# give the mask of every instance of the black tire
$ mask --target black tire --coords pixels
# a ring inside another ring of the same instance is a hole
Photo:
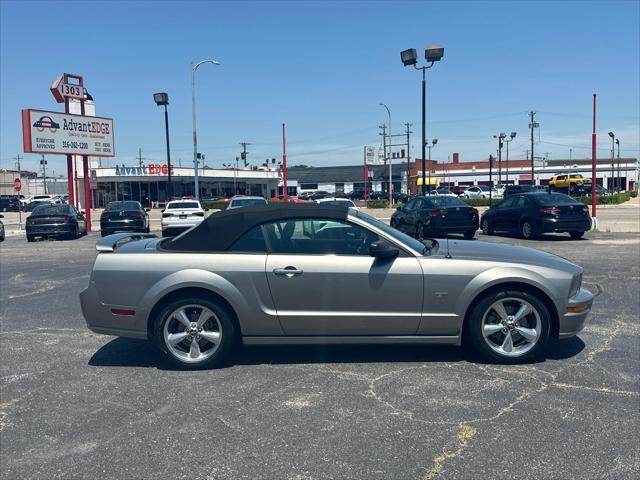
[[[35,240],[35,236],[27,234],[26,237],[28,242],[34,242]]]
[[[475,230],[470,230],[465,232],[464,233],[464,238],[468,240],[474,239],[476,232]]]
[[[532,240],[537,238],[538,234],[533,223],[528,219],[527,219],[522,222],[520,228],[521,237],[527,240]]]
[[[551,326],[551,314],[543,301],[536,296],[526,291],[510,290],[494,291],[487,294],[474,306],[465,321],[463,341],[465,345],[469,344],[476,352],[485,359],[495,363],[508,364],[514,364],[527,363],[540,357],[544,352],[550,338]],[[482,321],[483,317],[492,304],[498,300],[507,298],[515,298],[524,300],[533,306],[538,312],[541,324],[540,335],[535,345],[527,352],[519,356],[511,357],[499,354],[489,346],[482,333]]]
[[[573,232],[569,232],[572,239],[576,240],[580,239],[584,236],[585,232],[583,231],[571,231]]]
[[[219,366],[230,357],[234,350],[239,344],[239,330],[234,319],[227,310],[211,300],[203,296],[189,296],[172,302],[165,306],[154,320],[153,335],[154,342],[164,357],[169,363],[178,368],[192,370],[212,368]],[[164,340],[164,327],[166,322],[170,320],[170,314],[181,307],[194,304],[203,306],[211,310],[219,320],[222,334],[219,346],[213,354],[200,362],[186,362],[171,353]]]
[[[494,231],[494,229],[491,223],[488,219],[484,219],[482,220],[481,229],[484,235],[493,235]]]
[[[74,228],[73,226],[68,236],[68,238],[72,240],[77,239],[81,236],[80,235],[79,227],[77,224]]]

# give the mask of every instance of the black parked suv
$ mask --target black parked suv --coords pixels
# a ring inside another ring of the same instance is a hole
[[[391,226],[418,239],[422,239],[428,236],[445,235],[449,233],[456,233],[463,234],[466,239],[472,239],[478,227],[479,219],[478,210],[470,206],[460,199],[452,196],[431,196],[427,197],[417,197],[410,199],[403,207],[398,207],[391,219]]]
[[[101,231],[101,236],[103,237],[117,231],[128,231],[148,233],[150,229],[150,221],[148,213],[149,209],[144,209],[138,201],[115,201],[109,203],[101,215],[100,219]]]
[[[525,239],[534,239],[540,234],[550,232],[568,232],[573,239],[580,239],[591,227],[591,220],[587,206],[565,194],[540,192],[530,192],[511,195],[485,212],[481,219],[481,228],[484,234],[490,235],[498,231],[518,233]]]

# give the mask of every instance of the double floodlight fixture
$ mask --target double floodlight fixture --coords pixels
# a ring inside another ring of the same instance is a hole
[[[440,45],[431,45],[425,48],[425,59],[429,62],[434,62],[439,61],[443,58],[444,54],[444,47]],[[416,65],[418,58],[416,49],[408,49],[401,52],[401,59],[404,65],[405,66]]]
[[[164,92],[159,92],[161,93],[155,93],[153,94],[155,103],[159,106],[169,105],[169,101],[168,94]]]
[[[438,143],[438,139],[434,138],[433,140],[432,138],[432,145],[436,145]]]
[[[612,139],[615,138],[615,134],[612,132],[608,132],[608,134]]]
[[[511,132],[510,135],[511,140],[512,140],[516,137],[517,133],[515,132]]]
[[[615,142],[618,146],[620,143],[619,139],[617,138],[616,137]]]

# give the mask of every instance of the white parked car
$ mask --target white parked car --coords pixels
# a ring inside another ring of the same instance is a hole
[[[233,209],[238,208],[255,205],[263,205],[267,204],[267,200],[263,197],[257,196],[236,196],[232,197],[227,209]]]
[[[172,236],[199,224],[204,220],[205,211],[197,200],[178,200],[170,201],[162,212],[161,226],[162,230],[162,237]]]
[[[331,197],[327,198],[324,198],[316,200],[316,203],[324,205],[342,206],[346,206],[348,208],[352,208],[358,211],[358,208],[352,200],[345,198],[338,198]]]
[[[450,196],[457,197],[459,196],[453,193],[452,193],[448,187],[439,187],[434,190],[432,190],[430,194],[432,195],[441,196]]]
[[[490,186],[471,186],[463,192],[463,198],[480,198],[485,199],[490,197]],[[497,190],[494,187],[491,191],[491,197],[495,198],[499,198],[500,196]]]

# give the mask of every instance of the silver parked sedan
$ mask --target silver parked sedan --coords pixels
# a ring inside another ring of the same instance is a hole
[[[593,295],[581,287],[582,268],[560,257],[534,249],[460,240],[434,240],[418,241],[361,212],[342,207],[286,203],[251,207],[216,213],[191,230],[173,239],[159,239],[147,234],[116,234],[101,239],[89,287],[81,293],[81,306],[89,328],[98,333],[153,340],[168,360],[187,369],[217,365],[237,344],[408,343],[468,344],[489,360],[504,363],[526,362],[542,354],[549,339],[572,336],[581,330],[592,305]]]

